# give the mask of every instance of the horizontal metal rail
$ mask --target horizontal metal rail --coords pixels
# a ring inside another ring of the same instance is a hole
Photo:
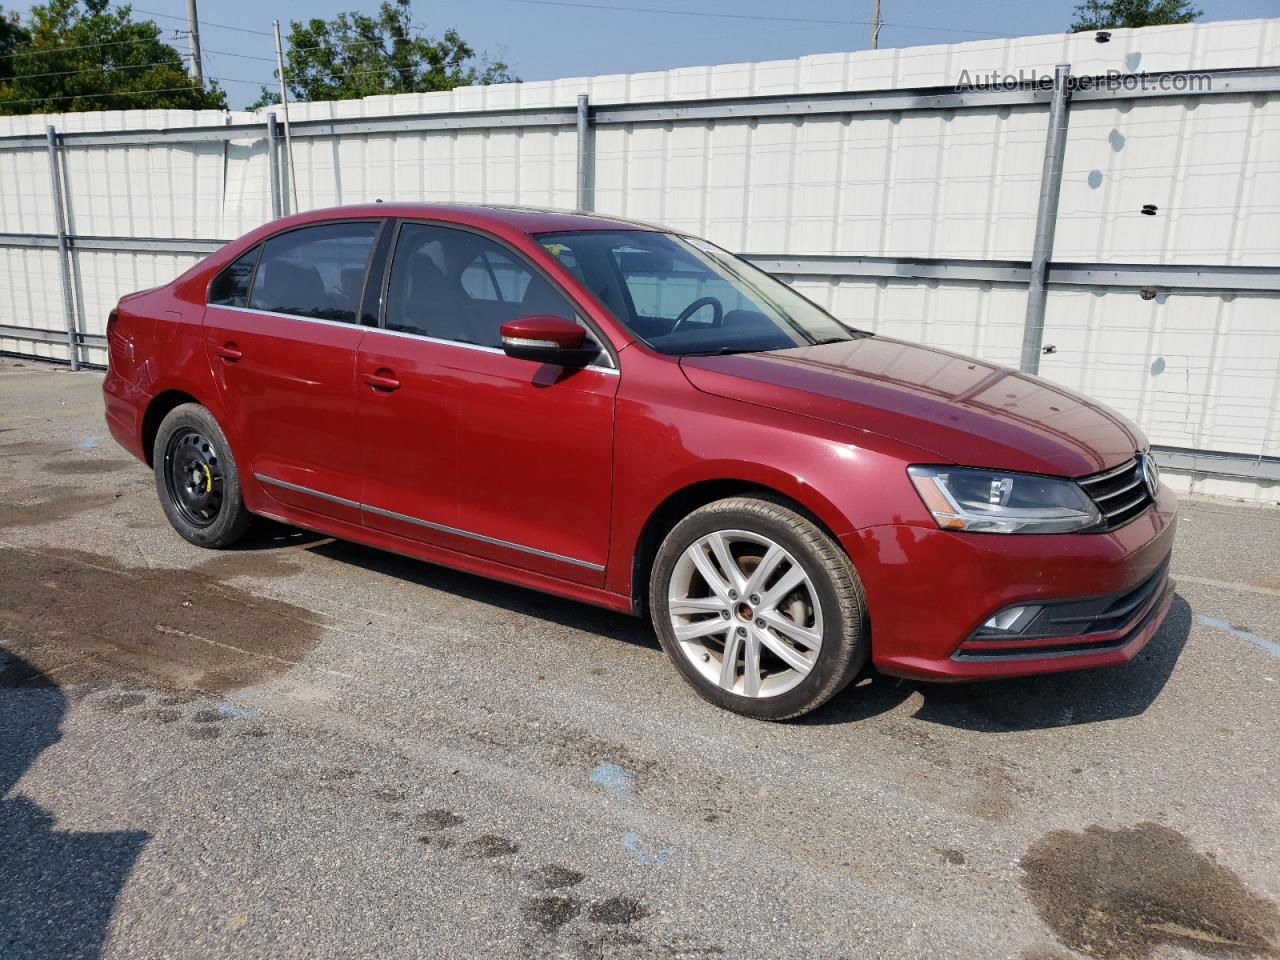
[[[986,109],[1005,106],[1048,107],[1053,91],[1033,82],[1010,88],[1000,87],[957,90],[955,85],[873,91],[698,98],[592,106],[592,125],[687,121],[732,118],[804,117],[907,111]],[[291,135],[300,138],[542,126],[573,127],[577,122],[577,106],[395,114],[373,117],[352,117],[299,120],[291,124]],[[1280,67],[1188,70],[1084,78],[1072,92],[1073,101],[1107,101],[1170,97],[1195,97],[1280,92]],[[266,139],[266,115],[258,122],[126,131],[88,131],[60,132],[59,139],[64,147],[143,146]],[[0,150],[46,149],[44,135],[0,136]],[[1170,80],[1195,77],[1204,78],[1195,89],[1175,89]],[[1126,78],[1139,85],[1135,90],[1126,85]]]
[[[43,328],[34,328],[0,323],[0,339],[13,339],[30,342],[47,342],[65,345],[67,341],[67,332],[65,328],[58,330]],[[77,339],[82,346],[106,349],[107,343],[105,335],[78,333]]]
[[[946,258],[898,258],[846,255],[817,255],[795,256],[747,253],[742,256],[769,273],[790,276],[855,277],[959,282],[976,281],[1026,285],[1030,274],[1029,261]],[[1160,291],[1235,293],[1280,298],[1280,266],[1227,266],[1151,264],[1055,263],[1049,265],[1048,282],[1055,286],[1150,288]],[[221,248],[228,240],[70,236],[68,240],[72,250],[143,252],[204,256]],[[0,247],[58,248],[57,236],[35,234],[0,234]]]
[[[1280,483],[1280,457],[1254,455],[1187,448],[1153,445],[1152,451],[1159,466],[1163,469],[1223,478],[1236,479],[1265,483]]]

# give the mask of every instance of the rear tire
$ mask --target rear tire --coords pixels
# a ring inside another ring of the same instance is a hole
[[[817,524],[789,505],[755,497],[733,497],[703,506],[678,523],[666,537],[655,558],[649,585],[649,607],[658,639],[682,675],[704,699],[725,709],[758,719],[786,720],[816,709],[847,686],[867,662],[871,646],[863,588],[849,557]]]
[[[158,429],[153,456],[156,487],[165,514],[174,529],[189,542],[205,548],[226,548],[241,538],[249,526],[251,515],[244,506],[238,470],[223,431],[209,411],[199,404],[189,403],[177,406],[165,416]]]

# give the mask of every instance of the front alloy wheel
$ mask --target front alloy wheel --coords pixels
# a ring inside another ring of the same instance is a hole
[[[794,688],[811,673],[822,645],[823,619],[820,599],[802,565],[784,548],[765,536],[743,530],[714,531],[688,546],[677,563],[668,587],[668,615],[681,651],[698,672],[724,690],[746,697],[759,698],[776,696]]]
[[[862,586],[846,553],[812,519],[790,505],[762,496],[734,497],[700,507],[674,527],[657,552],[650,580],[650,609],[660,642],[684,677],[705,699],[731,710],[762,719],[786,719],[808,712],[830,699],[853,679],[869,657],[869,639]]]

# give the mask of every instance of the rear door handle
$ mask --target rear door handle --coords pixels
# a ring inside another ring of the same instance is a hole
[[[364,382],[376,390],[383,392],[391,392],[396,390],[402,385],[391,370],[381,369],[372,373],[367,373],[363,375]]]
[[[242,351],[238,349],[234,342],[229,342],[222,345],[214,345],[212,349],[221,358],[229,362],[236,362],[243,356]]]

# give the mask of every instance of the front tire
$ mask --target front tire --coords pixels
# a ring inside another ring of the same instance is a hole
[[[154,468],[157,491],[166,516],[175,530],[188,541],[200,547],[219,548],[230,546],[244,535],[252,516],[244,507],[238,470],[223,431],[207,409],[194,402],[177,406],[165,416],[158,430],[154,447]]]
[[[752,497],[733,497],[700,507],[673,528],[658,551],[649,581],[650,608],[658,639],[683,676],[705,700],[726,709],[758,719],[786,720],[816,709],[848,685],[867,662],[870,646],[864,593],[855,569],[841,548],[811,520],[786,504]]]

